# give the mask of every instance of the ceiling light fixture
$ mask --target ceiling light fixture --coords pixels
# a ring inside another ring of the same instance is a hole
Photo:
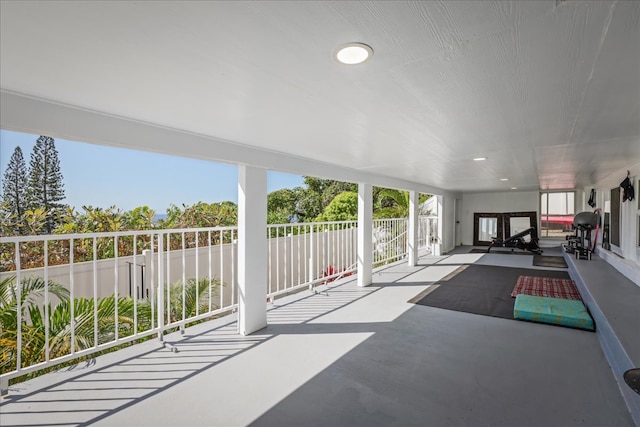
[[[487,160],[487,157],[476,157],[478,158],[473,158],[474,161],[482,161]]]
[[[519,188],[515,187],[511,187],[511,190],[516,190]]]
[[[373,55],[373,49],[369,46],[365,44],[361,43],[349,43],[344,45],[343,45],[336,51],[335,58],[341,63],[349,65],[354,65],[359,64],[364,62],[368,59]]]
[[[507,181],[510,179],[506,178],[500,178],[500,181]]]

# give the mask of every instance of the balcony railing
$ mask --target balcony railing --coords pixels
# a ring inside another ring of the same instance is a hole
[[[132,231],[104,233],[6,237],[0,238],[0,291],[1,389],[6,390],[9,379],[156,335],[161,338],[167,331],[182,329],[188,324],[232,312],[237,309],[237,227]],[[356,273],[357,245],[357,221],[271,225],[267,227],[268,246],[267,296],[269,301],[283,294],[329,282]],[[374,266],[406,258],[408,221],[404,219],[374,220],[372,233]],[[419,217],[419,248],[428,250],[434,242],[437,219],[433,217]]]

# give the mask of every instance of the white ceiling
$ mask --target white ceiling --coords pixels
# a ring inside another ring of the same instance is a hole
[[[640,162],[640,2],[572,1],[319,2],[315,1],[108,2],[4,1],[0,2],[0,86],[4,92],[22,94],[187,132],[453,191],[500,191],[515,186],[523,190],[585,187]],[[355,41],[367,43],[375,50],[372,59],[363,65],[345,67],[331,57],[338,45]],[[183,155],[222,160],[213,143],[185,146]],[[472,162],[477,155],[489,157],[485,162]],[[149,143],[147,149],[163,151]]]

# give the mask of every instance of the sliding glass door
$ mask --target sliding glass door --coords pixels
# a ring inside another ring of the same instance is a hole
[[[574,234],[572,229],[573,219],[575,215],[575,192],[542,192],[540,198],[541,225],[540,236],[543,237],[564,239],[565,236]]]

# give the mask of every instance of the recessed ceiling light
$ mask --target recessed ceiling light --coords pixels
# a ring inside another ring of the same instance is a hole
[[[352,65],[363,63],[373,55],[373,51],[371,47],[365,44],[361,43],[347,43],[349,44],[342,45],[337,51],[335,55],[336,59],[343,64]]]
[[[515,187],[511,187],[511,190],[516,190],[519,188]]]
[[[474,161],[482,161],[487,160],[487,157],[476,157],[478,158],[473,158]]]
[[[506,178],[500,178],[500,181],[507,181],[510,179]]]

